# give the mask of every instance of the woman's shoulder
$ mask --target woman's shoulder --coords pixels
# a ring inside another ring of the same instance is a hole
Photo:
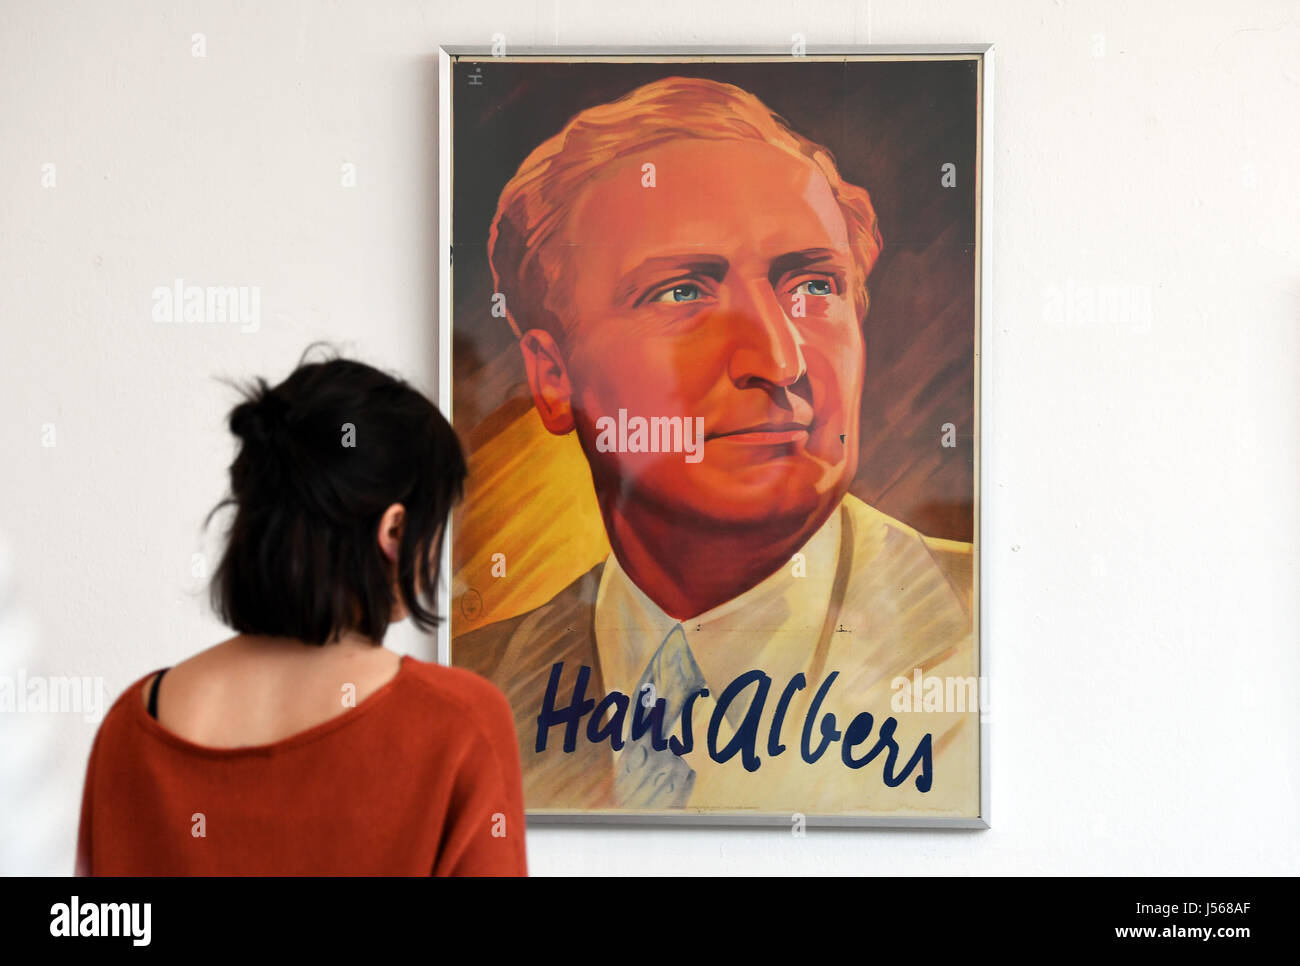
[[[477,673],[464,668],[425,661],[407,655],[406,665],[411,677],[425,688],[456,697],[478,700],[496,700],[505,703],[505,696],[492,682]]]
[[[121,734],[124,729],[128,727],[137,711],[144,711],[147,698],[146,688],[149,682],[164,669],[158,668],[133,680],[116,698],[105,713],[98,726],[97,736],[108,734]],[[133,702],[140,705],[139,710],[134,706]]]
[[[505,696],[491,681],[467,669],[420,660],[408,655],[403,659],[400,677],[406,684],[406,701],[394,703],[393,710],[404,706],[404,714],[435,719],[438,731],[443,733],[449,719],[493,741],[514,727],[513,713]],[[131,734],[144,735],[151,731],[147,708],[150,685],[159,674],[175,668],[156,668],[134,679],[112,703],[99,724],[96,743],[103,739],[118,747]]]
[[[405,663],[410,680],[426,693],[472,714],[474,718],[491,725],[491,730],[495,731],[503,721],[513,723],[513,715],[508,701],[502,691],[489,680],[474,672],[463,668],[424,661],[408,656]]]

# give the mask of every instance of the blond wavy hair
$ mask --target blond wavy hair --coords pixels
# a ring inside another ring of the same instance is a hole
[[[506,293],[506,314],[517,338],[533,327],[548,331],[563,347],[572,333],[572,322],[566,322],[572,273],[542,257],[560,228],[576,195],[602,166],[666,141],[686,138],[757,140],[814,162],[826,177],[845,219],[857,278],[853,296],[860,321],[870,307],[866,283],[883,245],[872,203],[867,190],[842,180],[830,150],[798,134],[754,95],[734,85],[701,78],[670,77],[648,83],[615,100],[576,113],[560,131],[531,151],[502,191],[489,233],[488,250],[495,292]]]

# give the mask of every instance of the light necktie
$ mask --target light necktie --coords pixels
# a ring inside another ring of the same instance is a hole
[[[652,725],[640,737],[633,740],[630,725],[639,713],[643,722],[649,722],[657,700],[664,700],[663,722],[659,734],[665,739],[677,732],[676,726],[688,696],[707,687],[703,675],[691,652],[681,623],[677,623],[669,632],[649,662],[639,680],[628,711],[629,739],[620,754],[615,777],[615,789],[623,808],[663,808],[682,807],[688,802],[695,780],[695,771],[668,747],[658,750],[653,743],[654,729]]]

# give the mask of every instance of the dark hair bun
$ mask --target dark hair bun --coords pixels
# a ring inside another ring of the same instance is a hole
[[[273,390],[268,387],[264,380],[259,379],[254,384],[245,401],[234,408],[230,414],[229,425],[232,432],[245,443],[257,446],[272,445],[283,437],[287,422],[288,404]]]
[[[264,380],[258,378],[244,390],[245,400],[231,410],[229,428],[241,441],[240,454],[231,468],[232,492],[237,501],[253,507],[279,502],[288,491],[298,500],[311,503],[310,488],[302,486],[298,479],[309,470],[311,461],[296,443],[290,419],[292,407],[287,400],[285,387],[270,388]]]

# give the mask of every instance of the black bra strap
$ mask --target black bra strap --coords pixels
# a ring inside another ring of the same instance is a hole
[[[165,668],[156,675],[151,686],[148,703],[148,713],[152,718],[157,719],[157,703],[159,686],[163,676],[169,668]]]

